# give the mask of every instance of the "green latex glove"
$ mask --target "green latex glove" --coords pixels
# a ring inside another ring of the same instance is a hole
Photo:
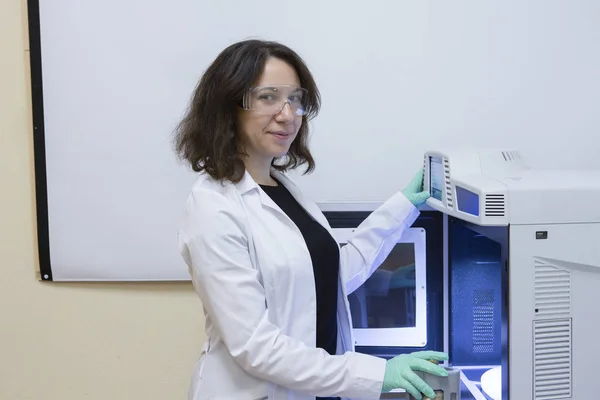
[[[422,394],[430,398],[435,398],[435,394],[432,388],[413,371],[420,371],[439,376],[448,376],[447,371],[442,367],[427,360],[443,361],[449,359],[445,353],[430,351],[423,351],[409,354],[402,354],[387,361],[383,385],[383,392],[388,392],[394,389],[404,389],[416,399],[422,399]]]
[[[429,192],[423,190],[423,179],[424,171],[422,167],[418,172],[413,178],[409,184],[402,192],[415,207],[425,202],[430,196]]]

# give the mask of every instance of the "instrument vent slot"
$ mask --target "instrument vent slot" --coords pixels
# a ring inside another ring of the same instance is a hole
[[[572,341],[571,318],[534,321],[533,331],[534,337],[534,400],[572,399]]]
[[[516,151],[503,151],[502,154],[504,160],[508,162],[520,160],[521,158],[520,153]]]
[[[493,353],[495,348],[494,323],[495,291],[492,289],[484,289],[480,290],[475,290],[473,294],[473,330],[472,334],[473,348],[473,353]]]
[[[447,207],[449,208],[453,208],[453,195],[450,182],[450,171],[449,160],[445,157],[443,158],[444,174],[445,185],[446,193]]]
[[[536,318],[569,318],[571,315],[571,280],[570,271],[559,268],[539,260],[535,260],[534,265],[534,282],[535,312]]]
[[[485,201],[485,215],[491,217],[501,217],[505,216],[505,194],[486,194]]]

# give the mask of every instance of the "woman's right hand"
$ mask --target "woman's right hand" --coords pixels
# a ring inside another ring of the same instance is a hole
[[[448,355],[444,353],[431,351],[423,351],[409,354],[403,354],[395,357],[387,361],[383,386],[383,392],[388,392],[394,389],[404,389],[416,399],[422,399],[422,394],[430,398],[435,398],[435,394],[432,388],[413,371],[420,371],[443,377],[448,376],[447,370],[428,360],[439,361],[444,361],[448,359]]]

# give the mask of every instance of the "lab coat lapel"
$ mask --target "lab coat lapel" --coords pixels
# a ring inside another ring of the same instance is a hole
[[[338,289],[338,319],[340,331],[338,337],[338,345],[337,350],[338,354],[342,354],[349,350],[354,350],[353,343],[354,343],[350,316],[351,314],[348,301],[348,297],[345,285],[345,280],[342,276],[342,268],[340,268],[340,273],[338,277],[339,288]],[[279,171],[273,170],[271,173],[278,181],[285,185],[290,192],[305,210],[333,236],[333,231],[325,217],[315,202],[306,197],[302,192],[292,181]]]
[[[260,187],[247,171],[245,171],[243,178],[235,185],[240,194],[244,197],[244,195],[248,194],[255,191],[259,198],[262,205],[275,211],[283,215],[287,219],[291,222],[288,216],[283,211]]]
[[[286,187],[286,188],[299,203],[311,216],[315,220],[327,229],[331,233],[330,227],[321,211],[315,203],[309,200],[295,184],[285,175],[272,167],[271,173],[278,181]],[[242,197],[247,193],[254,191],[258,193],[262,205],[282,214],[287,217],[283,211],[258,185],[246,170],[243,177],[244,178],[235,185]]]

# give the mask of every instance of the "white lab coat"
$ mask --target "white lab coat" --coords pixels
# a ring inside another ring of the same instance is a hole
[[[203,173],[196,181],[188,197],[179,235],[180,251],[189,268],[194,286],[205,308],[205,324],[208,338],[194,372],[188,400],[252,400],[259,399],[280,400],[309,400],[319,396],[337,396],[350,399],[379,399],[386,365],[384,359],[354,352],[348,294],[361,286],[388,255],[405,230],[414,222],[419,212],[401,192],[397,193],[366,219],[357,229],[347,245],[341,248],[338,300],[338,355],[332,356],[316,346],[316,303],[314,278],[310,255],[300,232],[295,225],[247,173],[238,184],[227,183],[221,184]],[[314,218],[331,232],[331,228],[318,206],[304,195],[285,175],[273,170],[273,174]]]

